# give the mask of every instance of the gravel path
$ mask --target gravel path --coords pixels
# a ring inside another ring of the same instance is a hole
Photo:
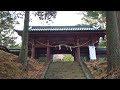
[[[78,63],[79,62],[51,62],[49,65],[49,66],[44,77],[44,79],[86,79],[85,74],[84,74],[82,69]]]

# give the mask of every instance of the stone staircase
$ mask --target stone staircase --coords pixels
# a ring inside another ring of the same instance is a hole
[[[45,76],[44,74],[44,79],[86,79],[86,77],[82,69],[78,63],[78,62],[73,61],[73,62],[68,61],[66,62],[50,62],[50,63],[47,70],[46,71]]]

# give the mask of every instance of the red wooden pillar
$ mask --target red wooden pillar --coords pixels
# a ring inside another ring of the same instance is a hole
[[[72,55],[74,58],[74,62],[76,60],[75,57],[75,50],[74,49]]]
[[[77,60],[76,56],[77,58],[77,51],[75,47],[74,56],[74,60],[75,62]]]
[[[33,39],[32,45],[31,56],[32,59],[36,58],[35,57],[35,50],[34,41]]]
[[[76,58],[76,62],[77,60],[79,63],[80,57],[80,47],[77,47],[76,50],[76,54],[75,52],[76,56],[75,54]],[[77,44],[75,45],[79,46],[80,44],[79,43],[79,39],[77,39]]]
[[[47,46],[47,52],[46,57],[48,62],[50,59],[50,48],[51,47]],[[49,45],[49,40],[47,40],[47,45]]]

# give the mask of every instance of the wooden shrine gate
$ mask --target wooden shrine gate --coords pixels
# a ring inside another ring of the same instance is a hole
[[[45,58],[49,61],[50,59],[53,54],[72,54],[74,56],[74,60],[79,61],[82,54],[88,54],[88,46],[91,45],[95,45],[93,46],[97,47],[99,42],[99,38],[101,37],[105,38],[104,37],[106,33],[106,30],[99,28],[94,28],[91,26],[31,26],[29,29],[29,42],[28,47],[31,51],[30,57],[32,58],[47,57]],[[16,30],[21,37],[22,35],[22,31],[20,30]]]

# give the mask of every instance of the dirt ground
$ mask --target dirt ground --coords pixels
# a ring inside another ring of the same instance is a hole
[[[115,69],[113,70],[112,70],[104,77],[102,78],[105,79],[120,79],[120,69]]]
[[[91,61],[85,62],[85,63],[90,70],[93,75],[95,79],[101,79],[107,75],[107,73],[106,69],[108,65],[107,61],[105,60],[94,60],[96,61]]]
[[[45,75],[45,79],[86,79],[85,75],[82,70],[78,63],[79,62],[66,61],[68,62],[51,62]]]
[[[107,60],[97,60],[93,61],[85,62],[88,68],[89,68],[95,79],[120,79],[120,69],[117,68],[112,70],[109,72],[107,72],[108,63]]]
[[[15,55],[10,53],[5,52],[1,50],[0,51],[0,79],[39,79],[40,75],[41,75],[43,70],[44,70],[45,66],[45,63],[43,62],[37,62],[36,60],[28,58],[28,72],[24,72],[21,70],[21,66],[22,67],[20,62],[19,61],[18,56]]]
[[[28,72],[23,72],[21,69],[21,63],[19,61],[18,56],[15,55],[10,53],[5,52],[1,50],[0,51],[0,79],[40,79],[40,77],[45,68],[45,62],[39,62],[33,59],[28,58]],[[77,79],[81,78],[83,79],[85,78],[83,73],[82,72],[81,67],[77,64],[76,66],[76,63],[71,63],[67,62],[68,64],[60,62],[57,65],[57,62],[53,62],[56,63],[56,64],[51,63],[49,68],[48,69],[49,73],[48,71],[45,77],[47,79]],[[108,65],[107,61],[105,60],[95,60],[97,61],[93,61],[85,62],[87,66],[88,67],[95,78],[96,79],[120,79],[120,71],[119,69],[115,69],[108,73],[106,73],[106,69]]]

